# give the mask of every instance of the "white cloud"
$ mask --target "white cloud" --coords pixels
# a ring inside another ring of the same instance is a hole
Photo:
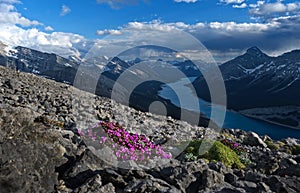
[[[123,33],[119,30],[109,30],[105,29],[107,30],[97,30],[96,34],[100,36],[105,35],[120,35]]]
[[[232,6],[233,8],[242,9],[247,7],[248,6],[245,2],[245,0],[219,0],[219,2],[227,4],[227,5],[232,4]]]
[[[97,35],[119,35],[117,36],[111,36],[114,42],[110,41],[110,37],[96,40],[103,49],[108,50],[104,47],[113,43],[119,49],[124,49],[134,45],[131,43],[138,40],[140,45],[144,45],[143,41],[144,37],[155,40],[161,38],[170,43],[181,43],[170,33],[179,30],[191,33],[195,38],[203,43],[214,55],[218,61],[222,61],[236,55],[250,46],[258,46],[265,51],[269,51],[283,52],[298,48],[300,44],[300,16],[294,15],[285,16],[283,17],[270,18],[263,23],[255,22],[240,23],[234,22],[217,22],[189,24],[182,22],[167,23],[157,20],[149,22],[131,22],[121,27],[114,29],[98,30]],[[89,40],[82,36],[73,33],[51,32],[42,32],[34,26],[40,24],[46,30],[54,30],[49,26],[44,26],[38,22],[27,19],[20,14],[12,4],[6,3],[0,3],[0,41],[12,45],[19,45],[47,52],[54,53],[67,57],[70,55],[79,55],[79,50],[87,52],[94,42],[94,40]],[[287,11],[296,13],[298,7],[297,3],[284,4]],[[248,6],[254,9],[258,9],[263,10],[261,6],[266,4],[260,0],[257,4]],[[168,36],[164,37],[160,37],[161,32],[167,32]],[[7,2],[18,2],[13,0],[4,0]],[[19,26],[26,26],[26,29]],[[242,2],[239,6],[243,6]],[[279,11],[280,9],[274,9]],[[125,34],[131,34],[130,36]]]
[[[234,5],[231,7],[235,8],[242,9],[247,7],[247,4],[245,3],[243,3],[239,5]]]
[[[62,4],[61,11],[60,15],[63,16],[64,16],[70,13],[71,11],[72,10],[68,7],[69,6],[63,5]]]
[[[44,28],[46,29],[44,30],[49,31],[54,31],[54,29],[50,26],[48,26]]]
[[[12,46],[23,46],[51,53],[56,53],[62,56],[77,55],[80,53],[73,46],[83,44],[87,41],[84,37],[76,34],[59,32],[47,33],[43,32],[36,28],[36,25],[43,26],[45,31],[53,31],[53,28],[50,26],[45,26],[37,21],[28,19],[22,16],[17,10],[13,4],[20,2],[16,0],[0,0],[0,41],[1,41]]]
[[[284,17],[280,17],[271,19],[264,23],[254,22],[236,23],[238,22],[221,22],[199,23],[191,25],[182,22],[168,23],[164,23],[158,20],[156,20],[149,22],[131,22],[117,30],[122,33],[121,37],[113,38],[115,41],[112,43],[123,49],[133,44],[129,42],[139,41],[140,45],[145,45],[141,38],[146,37],[154,42],[162,32],[170,32],[170,37],[166,37],[166,41],[171,41],[170,45],[175,38],[171,36],[175,30],[180,30],[191,33],[211,51],[219,62],[233,57],[241,53],[246,49],[252,46],[257,46],[270,53],[274,53],[274,49],[278,53],[280,53],[294,49],[299,49],[300,41],[300,16],[288,16]],[[104,46],[113,42],[109,42],[110,38],[102,40],[101,45]],[[125,34],[132,34],[129,36]]]
[[[245,23],[227,22],[212,22],[208,24],[208,26],[209,28],[219,30],[223,32],[238,32],[259,33],[263,31],[267,30],[274,27],[278,27],[276,23],[269,23],[265,24],[259,23]]]
[[[265,1],[264,0],[260,0],[255,3],[257,4],[249,4],[249,7],[252,8],[256,8],[265,3]]]
[[[250,14],[256,15],[259,16],[270,16],[274,14],[284,14],[282,15],[289,14],[295,14],[299,13],[300,9],[300,3],[298,2],[284,4],[284,3],[280,1],[273,3],[264,3],[264,1],[258,1],[257,4],[253,4],[251,5],[252,9],[250,10]]]
[[[130,22],[126,25],[125,29],[127,30],[146,31],[170,31],[176,28],[176,26],[177,24],[177,27],[182,26],[183,23],[176,23],[162,24],[161,21],[157,20],[153,20],[155,21],[147,22]]]
[[[289,3],[286,5],[287,11],[294,11],[298,9],[299,9],[300,5],[300,3]]]
[[[78,55],[78,52],[73,46],[78,43],[86,41],[84,37],[79,35],[70,33],[56,32],[48,33],[42,32],[35,28],[27,29],[23,29],[17,26],[8,24],[1,24],[0,33],[0,41],[1,41],[13,46],[23,46],[39,50],[44,52],[55,53],[66,57],[70,55]]]
[[[194,3],[198,1],[199,0],[173,0],[176,2],[180,3],[181,2],[190,3]]]
[[[18,0],[0,0],[0,3],[4,3],[11,4],[20,3],[20,1]]]
[[[15,7],[11,4],[8,3],[10,2],[14,3],[19,1],[7,0],[5,0],[3,3],[1,0],[0,5],[0,24],[18,24],[25,27],[36,25],[40,25],[42,24],[35,20],[30,20],[24,17],[19,13],[17,12]]]
[[[98,3],[104,3],[108,4],[111,8],[115,9],[119,9],[121,5],[131,5],[138,4],[139,0],[97,0]]]
[[[244,2],[246,0],[220,0],[221,3],[232,4],[240,4]]]
[[[223,22],[197,23],[192,25],[186,24],[182,22],[168,23],[164,23],[159,20],[154,20],[150,22],[130,22],[118,30],[109,30],[99,31],[101,36],[102,35],[109,32],[117,31],[119,35],[124,32],[139,32],[141,31],[151,33],[154,31],[171,31],[177,29],[181,30],[194,32],[198,30],[200,31],[206,29],[220,30],[222,33],[235,31],[236,32],[249,32],[258,33],[262,31],[267,30],[274,27],[277,27],[278,24],[276,22],[264,23],[245,23],[227,22]]]

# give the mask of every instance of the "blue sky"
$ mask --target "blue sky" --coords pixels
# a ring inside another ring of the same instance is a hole
[[[145,34],[159,30],[163,31],[177,29],[190,33],[203,43],[220,63],[241,53],[251,46],[258,46],[266,52],[274,55],[294,49],[300,48],[300,39],[299,35],[300,27],[300,2],[289,0],[190,0],[42,0],[0,0],[0,41],[12,45],[21,45],[49,52],[54,52],[64,56],[75,54],[80,55],[81,50],[87,48],[87,44],[103,39],[106,35],[119,36],[127,32],[135,32],[143,30]]]

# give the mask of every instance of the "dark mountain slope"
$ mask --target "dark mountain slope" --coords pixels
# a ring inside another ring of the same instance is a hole
[[[270,57],[260,51],[256,46],[252,48],[248,49],[246,53],[236,58],[221,65],[220,67],[224,80],[226,88],[228,100],[228,108],[238,110],[261,107],[280,106],[293,105],[300,106],[300,91],[299,93],[300,85],[300,50],[295,50],[277,57]],[[194,86],[197,88],[199,96],[205,99],[209,100],[209,93],[204,81],[203,77],[200,77],[194,81]]]

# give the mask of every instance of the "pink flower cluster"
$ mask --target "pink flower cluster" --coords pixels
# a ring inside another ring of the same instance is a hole
[[[242,155],[240,154],[244,153],[248,151],[244,148],[238,143],[231,141],[233,140],[227,139],[222,139],[221,142],[225,145],[232,149],[233,150],[239,155]]]
[[[147,139],[145,135],[139,134],[134,134],[127,132],[121,125],[111,122],[107,122],[101,121],[92,129],[97,129],[97,132],[90,129],[85,132],[78,130],[78,132],[81,136],[92,139],[94,141],[99,140],[99,143],[103,145],[110,145],[113,149],[117,158],[120,160],[128,160],[141,161],[148,160],[153,157],[155,157],[167,159],[171,159],[171,154],[167,153],[163,150],[162,146],[158,145]],[[100,137],[99,134],[99,128],[100,130]]]

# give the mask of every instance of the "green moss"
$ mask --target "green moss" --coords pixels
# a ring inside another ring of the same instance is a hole
[[[293,154],[296,155],[300,155],[300,144],[293,146],[292,151]]]
[[[204,158],[203,159],[205,162],[206,163],[208,164],[210,161],[208,159]]]
[[[284,151],[286,153],[292,155],[292,151],[288,148],[285,148]]]
[[[245,168],[245,165],[241,163],[241,162],[238,155],[231,149],[220,142],[218,141],[213,144],[213,145],[210,149],[205,155],[203,156],[209,160],[214,160],[222,162],[225,165],[229,167],[236,167],[240,169],[243,168]]]
[[[279,144],[275,143],[271,142],[273,141],[266,140],[265,143],[266,143],[268,148],[272,150],[279,150]]]
[[[280,142],[282,141],[277,141],[276,143],[279,147],[280,148],[286,145],[284,144],[286,143]]]
[[[191,141],[185,151],[188,153],[191,153],[196,156],[199,156],[199,149],[202,142],[202,140],[195,140]]]
[[[207,140],[204,141],[200,140],[195,140],[190,142],[190,143],[186,149],[186,151],[188,155],[193,154],[194,156],[203,158],[208,160],[211,162],[218,162],[216,161],[222,162],[225,166],[230,167],[235,167],[241,169],[241,168],[245,168],[245,166],[240,160],[238,155],[231,149],[220,142],[219,141],[215,142]],[[210,149],[206,152],[201,152],[202,149]],[[201,144],[205,147],[200,149],[199,149]],[[204,148],[206,147],[204,146],[208,147],[210,148]]]

